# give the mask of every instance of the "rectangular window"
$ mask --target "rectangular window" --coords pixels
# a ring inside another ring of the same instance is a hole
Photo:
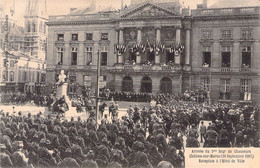
[[[40,74],[41,73],[37,72],[37,83],[41,82],[40,81]]]
[[[210,79],[208,78],[201,78],[201,89],[205,91],[209,91],[210,87],[209,88],[210,84]]]
[[[107,61],[108,47],[106,46],[102,46],[101,49],[101,66],[106,66],[107,65]]]
[[[93,40],[93,33],[86,33],[86,40]]]
[[[211,47],[210,46],[207,46],[203,47],[203,51],[202,49],[203,55],[203,65],[201,66],[206,67],[211,67]]]
[[[221,66],[224,67],[230,67],[231,59],[231,47],[229,46],[225,46],[223,47],[222,48],[222,61]]]
[[[78,34],[72,34],[72,39],[70,40],[74,41],[78,41]]]
[[[4,59],[3,63],[4,67],[8,66],[8,62],[10,62],[6,59]]]
[[[251,92],[251,80],[249,79],[242,79],[241,82],[241,91],[242,93],[247,92]]]
[[[247,68],[251,67],[251,47],[249,46],[246,46],[242,47],[242,66],[243,68]]]
[[[252,37],[252,30],[247,30],[249,29],[245,30],[242,30],[242,39],[251,39]]]
[[[88,88],[86,87],[91,87],[91,76],[89,76],[85,75],[87,76],[83,76],[84,84],[85,87]]]
[[[8,81],[8,71],[3,70],[5,71],[2,72],[3,76],[3,81]]]
[[[64,48],[62,47],[58,47],[57,50],[58,55],[57,62],[58,65],[62,65],[63,63],[63,62]]]
[[[60,41],[64,41],[64,34],[57,34],[57,40]]]
[[[222,30],[222,39],[232,39],[232,31],[230,30]]]
[[[212,39],[212,31],[210,30],[203,30],[203,39]]]
[[[108,40],[108,33],[101,33],[101,40]]]
[[[91,46],[87,46],[86,48],[86,52],[85,65],[92,65],[92,59],[93,51],[93,47]]]
[[[72,75],[70,75],[69,78],[69,92],[75,93],[76,91],[76,76]]]
[[[251,82],[253,82],[249,79],[241,79],[241,93],[240,100],[250,101],[251,99]]]
[[[45,83],[46,75],[47,74],[42,73],[41,76],[41,82],[44,83]]]
[[[230,100],[231,96],[230,98],[230,79],[222,78],[224,79],[220,79],[220,99],[223,100]]]
[[[106,87],[106,79],[107,81],[106,76],[100,76],[99,78],[100,84],[100,88],[102,88]]]
[[[78,48],[74,47],[72,47],[71,50],[71,65],[77,65],[77,56],[78,52],[77,54]]]
[[[27,72],[25,70],[23,73],[23,81],[26,82],[27,80]]]

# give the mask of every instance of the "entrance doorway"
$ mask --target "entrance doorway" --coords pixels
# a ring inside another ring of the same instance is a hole
[[[141,92],[148,93],[152,93],[152,81],[150,77],[143,77],[141,81]]]
[[[122,91],[127,92],[132,92],[133,90],[133,79],[129,76],[125,76],[122,81]]]
[[[160,88],[161,92],[166,93],[172,93],[172,83],[171,79],[167,77],[163,77],[160,82]]]

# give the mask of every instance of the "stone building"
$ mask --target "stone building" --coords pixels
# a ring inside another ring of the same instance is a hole
[[[221,0],[209,7],[206,0],[194,10],[183,7],[178,0],[158,1],[146,0],[140,1],[132,0],[131,5],[119,11],[109,8],[96,10],[95,5],[82,9],[73,9],[70,14],[59,16],[50,16],[48,24],[47,82],[52,86],[56,81],[57,76],[61,68],[65,70],[68,76],[69,92],[74,93],[82,86],[95,88],[96,82],[97,55],[100,54],[101,60],[101,85],[107,87],[112,90],[155,93],[159,92],[170,93],[181,93],[187,90],[204,90],[208,92],[209,97],[212,101],[239,102],[254,102],[258,103],[260,99],[259,90],[259,41],[260,37],[259,30],[259,2],[251,6],[245,4],[241,7],[233,3],[228,7],[222,8]]]
[[[0,13],[0,25],[1,29],[0,40],[0,73],[1,91],[11,91],[13,92],[18,90],[22,92],[43,92],[44,88],[45,80],[46,57],[47,27],[45,22],[47,22],[46,5],[46,0],[28,0],[26,5],[26,9],[24,19],[25,20],[24,27],[16,24],[15,16],[15,12],[14,3],[10,8],[10,12],[7,6],[0,7],[2,9]],[[6,24],[6,14],[8,17],[8,27],[7,31],[5,30]],[[6,49],[8,54],[6,56]],[[5,37],[8,32],[7,38]]]

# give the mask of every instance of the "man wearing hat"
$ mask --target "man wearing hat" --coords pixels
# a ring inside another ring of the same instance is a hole
[[[206,126],[205,126],[203,121],[201,121],[200,132],[200,137],[201,141],[200,141],[202,144],[204,138],[204,142],[205,140],[204,135],[205,137],[206,131],[207,131]]]
[[[65,152],[65,158],[56,165],[59,167],[71,167],[76,168],[80,167],[80,166],[75,159],[71,157],[72,153],[70,148],[67,148]]]
[[[12,167],[13,165],[12,161],[11,160],[10,155],[8,155],[8,153],[11,154],[7,151],[6,150],[6,146],[4,144],[0,144],[0,165],[3,167]]]

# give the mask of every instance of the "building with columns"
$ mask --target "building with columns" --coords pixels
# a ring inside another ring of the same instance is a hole
[[[207,91],[212,101],[237,102],[256,102],[260,99],[259,90],[259,67],[257,63],[259,56],[259,28],[259,6],[249,6],[237,7],[235,3],[228,8],[221,8],[219,1],[208,9],[206,0],[194,10],[183,7],[178,0],[159,1],[145,0],[141,1],[132,0],[131,5],[119,11],[111,10],[112,8],[96,10],[94,4],[87,8],[72,10],[69,15],[50,16],[48,24],[47,82],[50,86],[54,85],[60,70],[64,69],[67,73],[69,86],[69,93],[76,93],[82,86],[95,88],[96,84],[97,54],[101,56],[101,86],[106,86],[112,90],[155,93],[159,92],[170,93],[181,93],[187,90],[203,90]]]

